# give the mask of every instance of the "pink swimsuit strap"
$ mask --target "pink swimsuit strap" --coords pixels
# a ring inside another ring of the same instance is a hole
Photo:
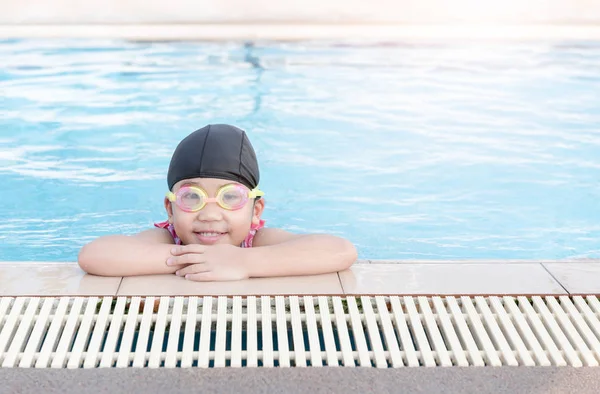
[[[259,225],[252,225],[250,230],[247,236],[243,241],[240,247],[245,248],[249,248],[253,246],[253,240],[258,230],[259,230],[265,226],[265,221],[261,219]],[[158,223],[154,223],[154,227],[160,228],[167,229],[173,238],[175,245],[181,245],[181,240],[176,233],[173,225],[167,221]]]

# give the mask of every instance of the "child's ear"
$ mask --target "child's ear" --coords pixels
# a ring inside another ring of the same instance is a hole
[[[252,224],[256,226],[260,224],[261,216],[264,210],[265,205],[265,201],[263,197],[255,201],[253,209]]]
[[[168,217],[168,222],[172,224],[173,222],[173,210],[171,201],[166,197],[165,196],[164,203],[165,209],[167,213]]]

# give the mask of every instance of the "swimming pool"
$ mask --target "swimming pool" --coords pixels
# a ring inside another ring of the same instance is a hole
[[[357,245],[361,259],[548,259],[600,257],[600,43],[404,43],[376,45],[317,43],[149,43],[118,41],[0,40],[0,78],[2,109],[0,116],[0,178],[3,184],[0,211],[0,260],[74,261],[81,245],[97,236],[113,233],[134,233],[164,219],[162,201],[166,187],[166,172],[171,152],[181,137],[208,123],[227,122],[247,129],[257,152],[262,172],[261,188],[267,192],[266,224],[296,232],[326,232],[345,236]]]

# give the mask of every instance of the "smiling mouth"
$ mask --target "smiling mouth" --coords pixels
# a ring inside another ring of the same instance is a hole
[[[201,244],[210,245],[218,243],[227,233],[216,232],[212,231],[210,232],[204,231],[202,232],[195,232],[195,235],[198,240]]]
[[[215,237],[220,236],[225,234],[227,233],[221,232],[196,232],[196,234],[197,234],[204,237]]]

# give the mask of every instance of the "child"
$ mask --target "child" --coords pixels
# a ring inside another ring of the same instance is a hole
[[[121,276],[174,273],[187,279],[197,281],[213,281],[236,280],[254,277],[305,275],[333,272],[348,268],[357,258],[355,247],[345,239],[329,235],[297,235],[279,229],[265,228],[261,216],[265,206],[264,193],[258,189],[259,169],[254,150],[244,131],[229,125],[209,125],[194,132],[181,141],[172,156],[167,177],[169,192],[163,201],[169,220],[156,224],[153,228],[131,236],[115,235],[101,237],[85,245],[79,253],[78,262],[81,268],[91,274],[107,276]]]

